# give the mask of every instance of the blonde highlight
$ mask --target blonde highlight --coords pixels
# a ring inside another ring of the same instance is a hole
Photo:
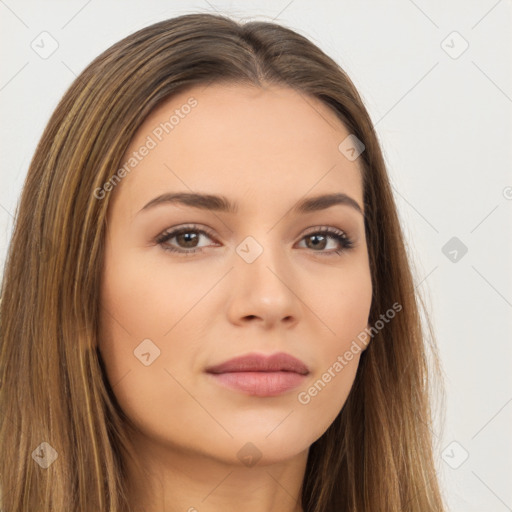
[[[397,212],[378,139],[359,93],[341,67],[304,37],[287,28],[268,22],[239,23],[222,15],[190,14],[153,24],[121,40],[97,57],[75,80],[58,105],[42,135],[29,168],[18,209],[4,273],[0,309],[0,442],[3,456],[0,460],[1,508],[7,512],[52,511],[131,512],[126,485],[126,457],[138,462],[130,442],[131,423],[117,404],[98,350],[99,295],[106,216],[112,193],[99,200],[94,194],[120,169],[126,149],[143,120],[164,100],[194,85],[217,83],[285,86],[324,102],[365,146],[362,159],[366,229],[373,289],[370,326],[395,302],[403,306],[399,314],[375,335],[362,353],[356,379],[344,407],[324,435],[311,446],[302,491],[304,512],[365,511],[396,512],[440,512],[444,510],[433,458],[431,387],[434,375],[440,384],[440,366],[430,322],[425,333],[420,316],[421,298],[416,291]],[[57,451],[58,461],[42,471],[30,455],[44,441]],[[428,362],[426,340],[430,343],[432,360]]]

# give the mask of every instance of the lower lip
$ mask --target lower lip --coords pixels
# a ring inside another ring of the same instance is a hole
[[[240,391],[250,395],[259,396],[276,396],[299,386],[305,380],[305,375],[287,371],[279,371],[275,372],[231,372],[216,374],[210,373],[218,383],[226,387]]]

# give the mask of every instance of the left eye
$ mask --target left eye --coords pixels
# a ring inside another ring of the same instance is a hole
[[[344,252],[353,248],[353,241],[342,231],[327,227],[308,233],[302,239],[315,241],[313,247],[318,247],[318,241],[320,238],[320,244],[324,249],[324,241],[326,245],[328,239],[330,239],[335,241],[341,249],[335,250],[333,251],[321,252],[322,254],[327,256],[336,254],[339,255]],[[319,252],[318,250],[313,252]]]
[[[164,232],[155,240],[164,250],[180,254],[186,256],[197,252],[201,252],[202,248],[197,247],[198,240],[202,236],[212,239],[213,235],[204,229],[200,229],[194,226],[189,226],[176,229],[169,232]],[[342,231],[329,227],[325,227],[309,233],[304,236],[301,240],[309,240],[313,241],[313,249],[317,248],[324,249],[329,239],[333,240],[338,243],[340,248],[331,251],[315,250],[313,251],[327,256],[336,254],[339,255],[345,251],[353,248],[353,241]],[[181,249],[167,243],[175,238],[178,244],[182,244]],[[310,242],[309,246],[311,248]]]

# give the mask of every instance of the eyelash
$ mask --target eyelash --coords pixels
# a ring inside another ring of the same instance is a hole
[[[188,256],[194,253],[201,252],[204,248],[195,248],[187,250],[183,249],[178,249],[164,245],[167,241],[181,234],[194,232],[205,235],[210,238],[214,238],[212,233],[206,229],[200,229],[194,225],[189,225],[168,232],[164,232],[156,238],[155,242],[161,246],[165,250],[173,253],[177,253],[183,256]],[[342,231],[334,228],[326,227],[321,227],[316,231],[311,232],[304,235],[303,239],[315,235],[329,235],[328,238],[334,239],[340,243],[343,249],[332,251],[312,251],[323,256],[329,256],[340,255],[346,251],[352,249],[354,245],[353,241]]]

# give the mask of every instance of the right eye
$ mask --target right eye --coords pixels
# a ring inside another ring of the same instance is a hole
[[[194,225],[189,226],[185,226],[167,231],[164,232],[155,240],[164,250],[185,255],[201,252],[203,250],[193,245],[193,244],[197,243],[201,236],[205,236],[212,239],[212,234],[205,230],[201,229]],[[176,237],[176,242],[178,243],[184,244],[184,247],[177,247],[169,244],[168,242]]]

